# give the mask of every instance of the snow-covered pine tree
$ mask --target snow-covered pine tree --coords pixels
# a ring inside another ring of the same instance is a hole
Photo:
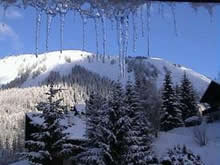
[[[127,125],[128,119],[126,113],[127,112],[126,107],[124,103],[124,91],[121,84],[119,82],[115,83],[107,102],[105,101],[100,104],[102,104],[99,111],[98,115],[100,115],[100,120],[97,125],[91,124],[96,133],[92,133],[89,140],[90,144],[86,152],[82,154],[82,159],[87,161],[82,164],[103,165],[114,165],[123,164],[123,159],[122,155],[124,155],[125,151],[125,136],[128,129]],[[92,129],[88,130],[89,131]]]
[[[160,126],[160,115],[161,101],[158,90],[157,90],[156,86],[155,79],[148,79],[145,75],[144,73],[138,72],[140,73],[135,73],[135,89],[138,95],[140,102],[141,106],[143,109],[144,114],[148,119],[151,124],[152,129],[155,135],[156,136],[157,136]]]
[[[104,135],[105,135],[104,131],[106,126],[105,122],[109,120],[105,120],[109,117],[106,115],[107,103],[106,99],[102,97],[99,93],[93,91],[90,95],[89,99],[86,103],[86,115],[87,135],[88,140],[85,146],[85,151],[83,152],[77,156],[79,160],[82,164],[91,165],[105,165],[107,161],[104,155],[109,152],[108,151],[108,141]]]
[[[187,73],[184,73],[180,88],[180,101],[182,114],[183,120],[184,121],[188,118],[193,116],[197,116],[198,114],[198,107],[196,101],[195,90],[193,88],[192,84],[188,78],[186,74]]]
[[[181,95],[180,97],[181,91],[180,87],[177,83],[175,87],[174,85],[175,99],[176,97],[176,104],[177,108],[181,110],[182,109],[182,105],[180,101],[180,99]],[[182,115],[182,110],[181,112],[181,117]],[[184,121],[182,120],[183,121],[183,125],[184,125]]]
[[[120,82],[116,82],[113,89],[112,93],[109,98],[107,111],[106,111],[108,118],[107,122],[103,122],[107,125],[105,132],[107,138],[109,142],[109,151],[107,157],[108,162],[106,163],[109,165],[114,165],[123,164],[123,159],[122,155],[124,154],[126,150],[124,142],[125,142],[125,137],[127,132],[129,128],[128,124],[129,122],[126,112],[128,112],[127,107],[124,102],[125,94],[125,93]]]
[[[124,157],[123,162],[123,164],[136,165],[143,165],[153,163],[157,163],[157,159],[153,158],[153,154],[151,149],[152,135],[149,122],[146,116],[145,115],[144,110],[140,101],[140,99],[135,87],[130,80],[127,83],[126,87],[125,98],[125,104],[128,108],[127,109],[126,115],[128,116],[128,121],[126,124],[129,129],[127,130],[124,142],[125,147],[125,151],[122,156]]]
[[[175,97],[175,92],[173,88],[173,86],[171,74],[170,72],[167,72],[165,76],[164,82],[163,85],[162,98],[161,117],[161,127],[160,125],[161,130],[166,131],[171,130],[171,129],[183,126],[182,116],[181,111],[182,110],[178,109],[176,95]]]
[[[140,101],[134,87],[130,82],[128,82],[125,97],[125,92],[118,81],[114,86],[112,93],[109,97],[107,101],[98,95],[97,93],[92,95],[87,103],[87,125],[88,131],[87,133],[88,137],[87,150],[78,156],[83,164],[100,165],[136,164],[136,165],[149,164],[156,160],[152,158],[151,141],[152,139],[150,130],[150,125],[148,120],[141,106]]]
[[[87,128],[87,134],[88,138],[92,138],[94,137],[96,133],[96,129],[95,129],[98,124],[99,124],[102,119],[101,118],[102,112],[100,111],[102,108],[104,103],[105,105],[107,100],[98,93],[92,92],[92,93],[89,98],[89,99],[86,104],[86,110]]]
[[[54,89],[53,83],[51,83],[50,87],[49,92],[45,93],[48,95],[48,101],[44,102],[40,102],[36,107],[38,111],[42,111],[42,114],[40,116],[43,120],[44,121],[42,125],[38,125],[39,131],[31,134],[32,139],[27,141],[26,142],[26,146],[28,151],[25,154],[25,156],[32,164],[37,165],[56,165],[61,164],[64,157],[70,155],[72,151],[72,144],[68,143],[68,140],[66,139],[67,133],[63,133],[64,128],[65,127],[60,125],[60,121],[64,116],[64,114],[66,107],[60,105],[62,99],[55,99],[56,94],[62,89]]]
[[[135,119],[136,115],[136,112],[141,110],[140,109],[142,108],[140,100],[139,95],[137,92],[135,87],[132,83],[130,79],[127,82],[125,89],[126,90],[125,93],[125,105],[129,106],[128,107],[127,111],[128,110],[127,114],[128,116],[131,120],[131,122]]]
[[[177,84],[176,83],[175,90],[174,88],[177,98],[178,96],[178,100],[180,96],[180,86]]]

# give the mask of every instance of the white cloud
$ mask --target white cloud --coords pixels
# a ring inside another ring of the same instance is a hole
[[[10,40],[12,44],[13,49],[18,50],[22,48],[22,43],[20,41],[19,37],[15,31],[7,24],[0,22],[0,41],[4,41],[2,42]]]
[[[14,18],[18,19],[16,18],[21,18],[22,16],[20,12],[15,9],[12,8],[12,9],[7,10],[6,13],[6,17],[12,19],[16,19]]]
[[[22,15],[17,8],[13,7],[7,8],[5,11],[2,6],[1,8],[0,6],[0,42],[10,42],[13,49],[18,50],[22,48],[23,46],[23,45],[20,40],[18,34],[14,31],[12,27],[7,24],[7,20],[12,19],[19,19],[23,17]]]
[[[4,15],[6,19],[17,19],[22,18],[22,14],[15,8],[14,7],[8,8],[4,11],[3,7],[0,7],[0,16],[3,20]]]
[[[5,38],[5,37],[9,37],[13,39],[13,40],[17,40],[18,38],[18,36],[13,30],[10,26],[4,23],[1,23],[0,21],[0,38],[1,40]]]

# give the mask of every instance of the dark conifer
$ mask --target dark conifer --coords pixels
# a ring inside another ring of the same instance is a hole
[[[152,139],[152,130],[149,122],[147,116],[145,116],[144,109],[141,104],[139,96],[135,89],[135,86],[132,85],[131,81],[128,81],[126,86],[125,103],[126,104],[128,108],[127,107],[128,113],[127,111],[128,119],[129,119],[127,125],[129,129],[127,130],[125,139],[124,141],[125,145],[124,160],[123,164],[143,165],[152,163],[156,163],[156,159],[153,159],[153,155],[151,147]]]
[[[89,99],[86,103],[86,118],[87,132],[87,136],[88,140],[86,144],[85,151],[81,153],[78,157],[79,161],[83,164],[90,165],[105,165],[106,161],[105,154],[109,151],[106,151],[106,146],[108,146],[108,141],[104,135],[104,131],[106,126],[105,123],[107,116],[104,114],[107,108],[107,103],[105,99],[102,96],[95,92],[91,92]]]
[[[44,121],[42,125],[37,125],[39,130],[38,132],[31,134],[31,140],[26,141],[26,146],[28,150],[25,155],[32,164],[41,165],[41,164],[46,165],[55,165],[61,163],[64,158],[71,155],[72,149],[73,146],[69,143],[68,144],[68,139],[65,137],[69,134],[63,132],[64,128],[66,127],[60,125],[60,122],[62,118],[63,120],[65,110],[65,106],[60,105],[62,99],[55,99],[56,94],[61,90],[59,89],[54,89],[54,87],[52,83],[50,86],[49,92],[45,93],[48,95],[48,101],[46,102],[40,102],[36,107],[38,111],[42,111],[42,113],[39,117],[40,119]]]
[[[162,99],[162,103],[161,114],[162,112],[161,119],[161,130],[166,131],[170,130],[174,128],[183,126],[181,110],[179,108],[178,110],[176,95],[175,97],[175,92],[173,88],[172,79],[170,72],[166,72],[168,73],[165,76],[164,82],[163,84]]]
[[[198,114],[198,107],[196,102],[195,93],[194,89],[193,88],[192,84],[188,78],[186,74],[187,73],[184,73],[182,81],[180,88],[180,101],[182,114],[183,120],[184,121],[188,118],[193,116],[197,116]]]

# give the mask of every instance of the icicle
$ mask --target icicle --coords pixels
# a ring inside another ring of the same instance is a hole
[[[142,37],[144,37],[144,24],[143,11],[143,6],[141,6],[140,13],[141,25]]]
[[[207,10],[209,14],[210,18],[210,22],[213,23],[213,18],[214,8],[213,4],[203,4],[206,6],[204,6]]]
[[[195,14],[198,14],[198,8],[200,7],[204,7],[207,11],[209,13],[210,19],[211,24],[213,22],[213,18],[214,8],[215,4],[209,3],[189,3],[191,4],[191,8],[194,10]]]
[[[127,48],[128,40],[128,23],[126,19],[122,16],[121,15],[118,27],[119,32],[118,36],[119,34],[119,49],[120,61],[119,66],[120,64],[120,75],[121,77],[125,77],[125,60]]]
[[[76,19],[76,12],[77,11],[73,10],[73,23],[75,23]]]
[[[160,3],[159,6],[159,10],[160,14],[163,19],[165,18],[164,15],[164,3],[162,2],[158,2]]]
[[[128,16],[125,16],[125,19],[124,16],[121,20],[121,22],[123,26],[122,33],[121,32],[122,38],[122,44],[123,42],[122,47],[122,69],[123,77],[125,77],[126,70],[125,61],[127,56],[128,42],[128,34],[129,28],[129,24],[128,20],[129,22]]]
[[[178,36],[177,26],[176,17],[175,9],[176,7],[174,2],[171,2],[170,5],[172,14],[174,27],[175,35]]]
[[[38,57],[39,45],[38,44],[40,36],[40,31],[41,19],[42,11],[41,11],[38,9],[36,9],[36,31],[35,46],[35,53],[36,57]]]
[[[147,56],[150,57],[150,22],[151,12],[150,14],[151,10],[150,12],[151,8],[151,2],[148,2],[147,5],[147,34],[148,32],[147,37],[147,50],[148,48],[147,52]]]
[[[85,29],[86,24],[86,20],[83,15],[81,15],[82,23],[83,28],[82,26],[83,30],[83,34],[82,39],[83,37],[83,42],[82,45],[83,43],[82,50],[85,51],[86,41],[85,36],[86,38],[86,27]]]
[[[189,3],[191,4],[191,8],[192,8],[196,16],[198,13],[198,6],[194,3]]]
[[[114,28],[114,20],[112,19],[110,19],[111,23],[111,29],[113,32]]]
[[[133,52],[136,52],[136,42],[138,37],[137,34],[137,28],[136,21],[135,21],[137,16],[136,13],[132,13],[132,17],[133,31]]]
[[[158,2],[158,14],[161,15],[161,2]]]
[[[116,21],[117,27],[117,37],[119,52],[119,66],[120,72],[120,76],[121,78],[123,74],[122,65],[122,34],[121,36],[122,32],[122,27],[120,18],[118,18],[116,19],[117,23]]]
[[[122,18],[121,16],[120,22],[121,26],[120,24],[121,28],[120,33],[121,43],[122,41],[121,46],[121,61],[122,77],[125,77],[126,69],[125,61],[127,56],[128,43],[128,39],[129,25],[129,17],[127,16],[123,16]]]
[[[48,52],[49,44],[49,37],[51,29],[52,18],[53,18],[51,14],[47,14],[47,25],[46,38],[46,52]]]
[[[129,18],[127,15],[124,23],[125,24],[124,35],[124,39],[125,41],[124,40],[125,44],[125,57],[127,57],[128,49],[129,34]]]
[[[61,13],[60,14],[60,52],[62,55],[63,47],[63,38],[64,30],[65,18],[65,14]]]
[[[106,50],[106,30],[105,19],[103,15],[101,18],[102,27],[102,31],[103,43],[103,49],[102,62],[104,63],[105,62]]]
[[[95,31],[96,39],[96,59],[98,62],[99,58],[99,48],[98,35],[97,21],[97,18],[92,19],[94,20]]]
[[[126,24],[126,58],[128,55],[128,49],[129,35],[129,18],[127,15]]]
[[[6,14],[7,6],[4,6],[3,9],[2,22],[3,22],[2,25],[4,27],[6,23],[5,24],[6,20],[5,22],[6,16]]]
[[[122,50],[121,54],[122,52],[121,57],[121,61],[122,65],[121,63],[122,67],[122,77],[124,77],[124,66],[125,52],[125,22],[124,24],[125,20],[124,22],[124,17],[121,17],[121,24],[122,28],[121,32],[120,36],[121,34],[122,46],[121,50],[122,48],[121,52]]]

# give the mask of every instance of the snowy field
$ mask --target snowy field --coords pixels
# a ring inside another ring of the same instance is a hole
[[[17,162],[10,165],[29,165],[28,161],[21,161]]]
[[[199,154],[206,165],[219,165],[220,159],[220,122],[216,122],[218,123],[207,124],[206,128],[207,128],[208,143],[207,145],[202,147],[195,143],[194,139],[193,138],[193,128],[195,127],[181,128],[177,128],[172,130],[168,132],[161,132],[159,138],[155,140],[154,144],[154,149],[156,154],[161,158],[166,153],[167,149],[171,148],[176,145],[180,144],[181,145],[185,145],[192,151],[196,154]],[[16,163],[10,164],[13,165],[29,165],[27,161],[21,161]]]
[[[154,146],[155,152],[161,157],[165,154],[168,148],[173,148],[173,146],[180,144],[180,145],[184,145],[196,154],[199,154],[206,165],[219,165],[220,159],[220,122],[216,122],[218,123],[207,124],[206,129],[207,129],[208,143],[206,146],[202,146],[202,147],[195,143],[194,139],[193,138],[193,128],[195,127],[181,128],[177,128],[172,130],[168,132],[161,132],[159,138],[155,140]]]

